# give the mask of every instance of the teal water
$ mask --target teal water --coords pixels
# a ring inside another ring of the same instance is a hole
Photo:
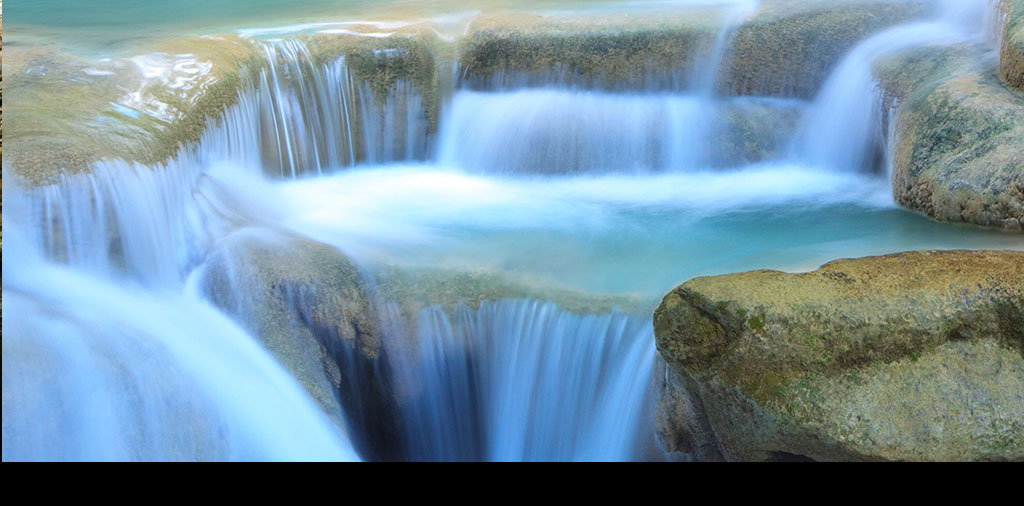
[[[720,51],[715,49],[694,73],[696,86],[667,93],[606,93],[567,89],[490,92],[456,90],[442,116],[436,146],[379,157],[394,162],[348,167],[339,156],[310,157],[328,161],[314,172],[271,170],[282,153],[314,154],[350,127],[340,86],[344,61],[316,73],[318,94],[302,79],[261,80],[269,89],[244,91],[239,104],[166,166],[144,167],[113,159],[97,163],[89,174],[61,178],[60,184],[25,191],[7,184],[8,261],[4,265],[4,296],[15,308],[4,321],[4,460],[222,460],[351,459],[376,436],[359,431],[375,424],[346,424],[346,410],[323,412],[297,380],[318,367],[286,371],[261,343],[262,336],[236,322],[201,289],[207,261],[251,238],[289,244],[280,238],[301,235],[335,246],[365,268],[368,285],[375,274],[399,271],[493,274],[528,289],[473,305],[422,307],[416,315],[399,315],[394,300],[377,300],[389,362],[409,390],[396,414],[393,446],[407,449],[400,458],[471,460],[621,460],[658,458],[651,418],[658,368],[651,314],[665,292],[691,277],[755,269],[808,271],[829,260],[918,249],[1024,249],[1024,237],[994,230],[937,223],[895,205],[885,169],[840,163],[836,156],[799,156],[828,140],[857,152],[881,147],[872,100],[856,89],[813,103],[725,99],[710,92]],[[272,38],[323,27],[306,23],[404,22],[476,9],[532,9],[550,12],[628,12],[701,4],[742,4],[727,0],[584,2],[506,1],[201,2],[190,0],[173,4],[121,1],[16,3],[9,12],[5,43],[44,42],[87,53],[124,52],[165,38],[224,32]],[[741,125],[717,124],[723,106],[829,117],[804,143],[791,142],[791,132],[773,132],[778,147],[795,144],[795,154],[719,160],[707,134]],[[619,295],[642,301],[621,311],[575,310],[557,298],[560,289],[587,296]],[[267,42],[271,67],[300,53],[301,41]],[[397,130],[392,116],[364,116],[384,138]],[[841,71],[869,77],[873,50]],[[946,22],[928,26],[926,41],[947,40]],[[353,395],[344,381],[326,389],[326,397]],[[897,30],[876,44],[913,43]],[[293,319],[310,313],[299,300],[292,312],[274,317]],[[848,126],[863,116],[869,128],[850,136]],[[419,101],[406,99],[403,105],[418,113]],[[267,179],[268,172],[298,180]],[[230,296],[251,301],[244,289]],[[225,274],[244,278],[244,269]]]
[[[602,0],[306,0],[182,0],[171,2],[152,0],[98,0],[89,2],[73,0],[22,1],[8,2],[4,18],[4,39],[7,44],[38,43],[55,45],[66,51],[91,56],[123,55],[145,50],[162,40],[184,37],[231,33],[264,34],[299,33],[313,25],[337,23],[387,23],[391,25],[434,20],[444,23],[472,14],[507,11],[559,13],[603,12],[615,14],[673,9],[690,3],[707,4],[707,0],[642,1]],[[710,1],[710,4],[729,3],[728,0]]]
[[[722,171],[672,174],[524,178],[476,175],[433,167],[367,167],[330,176],[279,184],[286,224],[299,232],[339,247],[369,261],[409,266],[498,272],[513,279],[587,292],[635,294],[656,301],[673,286],[695,276],[765,268],[793,271],[811,270],[828,260],[918,249],[1024,248],[1024,240],[1019,235],[971,227],[942,224],[894,205],[885,177],[831,172],[819,168],[777,164]]]

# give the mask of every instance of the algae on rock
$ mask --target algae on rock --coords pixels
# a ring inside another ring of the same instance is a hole
[[[1006,18],[1001,37],[1000,58],[1000,74],[1003,80],[1019,90],[1024,91],[1024,0],[1003,0],[1002,4]]]
[[[657,348],[701,411],[697,420],[673,424],[672,417],[662,418],[663,431],[673,441],[704,441],[707,430],[690,435],[675,435],[673,427],[712,427],[718,449],[729,460],[765,460],[788,454],[823,460],[1024,460],[1024,251],[923,251],[829,262],[812,273],[792,274],[766,270],[692,279],[668,294],[654,315]]]
[[[240,320],[306,389],[330,417],[364,437],[352,440],[365,459],[388,459],[400,454],[396,398],[392,391],[391,376],[373,301],[374,293],[356,267],[344,254],[330,246],[290,235],[246,236],[241,236],[212,256],[205,268],[204,288],[216,304]]]

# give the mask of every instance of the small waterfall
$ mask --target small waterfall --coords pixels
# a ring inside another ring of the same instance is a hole
[[[251,337],[197,295],[165,287],[161,275],[155,276],[156,286],[146,287],[104,274],[104,269],[85,270],[49,262],[40,248],[48,245],[37,234],[22,233],[22,222],[32,223],[32,210],[8,180],[4,229],[8,240],[3,272],[3,290],[6,313],[3,322],[3,460],[357,460],[346,437],[325,417],[296,382]],[[63,238],[77,268],[114,265],[113,259],[90,258],[109,254],[93,243],[75,244],[74,233]],[[166,217],[153,223],[147,211],[158,212],[166,202],[154,201],[126,216],[105,215],[115,224],[139,215],[139,226],[167,224]],[[143,267],[134,252],[125,255],[130,266]],[[118,237],[137,239],[138,230],[128,229]],[[61,221],[81,225],[69,216]],[[87,227],[70,227],[80,234]],[[175,250],[160,258],[174,258]],[[148,264],[161,272],[165,266]]]
[[[439,160],[441,164],[466,170],[505,173],[553,173],[606,172],[664,170],[698,158],[697,132],[712,119],[708,116],[700,116],[702,109],[695,98],[683,96],[618,94],[543,89],[496,93],[462,91],[455,95],[440,135]]]
[[[293,178],[304,172],[322,173],[324,169],[356,164],[356,155],[353,127],[357,120],[355,88],[343,57],[329,64],[316,65],[306,46],[294,38],[264,43],[263,47],[269,65],[259,76],[259,116],[264,154],[265,170],[278,170],[280,176]]]
[[[225,112],[224,129],[231,136],[220,151],[225,159],[257,168],[274,177],[295,178],[307,174],[318,174],[362,163],[372,164],[425,159],[431,154],[432,141],[425,113],[421,90],[401,79],[380,98],[372,89],[370,84],[355,77],[350,70],[344,55],[320,65],[304,43],[297,39],[269,40],[261,44],[268,64],[258,75],[255,85],[242,91],[237,104]],[[383,50],[378,57],[387,59],[391,55]],[[204,145],[205,150],[217,147]]]
[[[505,461],[538,460],[629,460],[638,457],[642,438],[652,435],[651,427],[644,424],[651,398],[655,352],[651,320],[617,313],[582,316],[563,311],[553,304],[521,299],[482,303],[475,311],[461,304],[451,319],[438,305],[421,310],[414,359],[404,368],[415,391],[404,416],[414,460],[482,460]]]
[[[885,134],[883,130],[884,98],[872,74],[872,64],[880,58],[908,48],[932,45],[948,45],[972,41],[982,41],[987,37],[986,20],[989,12],[987,0],[943,0],[939,3],[940,11],[935,21],[912,23],[892,28],[869,38],[854,48],[841,62],[823,86],[803,123],[792,148],[793,157],[813,165],[841,171],[862,171],[868,168],[876,169],[884,163]]]
[[[757,0],[729,0],[722,2],[728,6],[724,8],[720,21],[721,26],[708,55],[693,68],[692,88],[697,94],[709,97],[714,94],[721,67],[729,42],[739,23],[745,17],[756,10],[761,2]]]
[[[705,96],[659,93],[610,93],[548,89],[527,89],[509,92],[459,91],[453,98],[452,105],[443,119],[439,140],[438,160],[441,165],[471,172],[489,172],[503,174],[562,174],[684,171],[749,163],[777,152],[789,139],[799,106],[793,101],[745,98],[717,99]]]
[[[550,75],[538,81],[534,76],[498,72],[489,88],[502,91],[470,91],[480,86],[456,92],[442,122],[437,159],[443,165],[473,172],[565,174],[686,170],[738,163],[712,146],[714,137],[729,137],[727,130],[737,127],[722,122],[727,110],[742,105],[737,101],[728,102],[715,96],[715,85],[728,42],[738,23],[758,6],[758,2],[747,0],[683,2],[688,7],[716,7],[720,9],[720,28],[705,54],[690,69],[668,71],[670,78],[658,77],[655,71],[642,80],[647,85],[613,92],[581,89],[575,85],[572,69],[558,64]]]

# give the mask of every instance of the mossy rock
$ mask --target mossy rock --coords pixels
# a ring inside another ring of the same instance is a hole
[[[1000,52],[1000,75],[1004,81],[1019,90],[1024,91],[1024,0],[1003,0],[1002,5],[1006,16],[1006,20],[1003,29]]]
[[[859,42],[882,30],[924,15],[926,11],[921,2],[913,2],[886,0],[807,1],[803,0],[776,0],[766,2],[739,27],[733,37],[719,81],[721,92],[740,95],[758,95],[809,98],[813,97],[845,54]]]
[[[1020,233],[1024,222],[1024,134],[1024,94],[1008,87],[997,78],[992,67],[952,76],[917,90],[901,101],[895,124],[896,146],[893,155],[892,185],[895,199],[902,205],[941,221],[960,222],[1001,228]]]
[[[204,130],[238,100],[240,91],[252,85],[268,61],[257,42],[232,35],[170,40],[141,56],[104,61],[85,60],[51,47],[25,46],[10,52],[6,64],[15,77],[6,90],[20,105],[8,119],[8,163],[30,185],[54,184],[60,175],[86,172],[100,159],[122,159],[154,166],[176,156],[183,146],[198,141]],[[344,56],[355,84],[354,124],[359,127],[362,101],[371,100],[381,108],[401,84],[411,86],[422,98],[423,117],[427,120],[428,135],[436,131],[441,92],[436,54],[441,43],[435,33],[417,25],[387,38],[365,37],[348,34],[324,34],[297,36],[307,44],[316,65]],[[161,69],[158,79],[147,74],[147,65]],[[362,97],[363,82],[373,97]],[[395,144],[404,147],[406,140],[396,135]],[[356,152],[357,160],[366,159],[366,153]]]
[[[8,163],[29,185],[52,184],[61,173],[86,172],[93,162],[106,158],[119,158],[147,164],[156,164],[176,155],[182,144],[197,141],[211,118],[218,118],[225,108],[236,103],[241,86],[250,81],[250,73],[262,64],[258,48],[249,41],[233,36],[174,40],[165,43],[146,56],[104,62],[81,59],[51,47],[27,46],[9,50],[5,64],[13,77],[4,91],[20,105],[8,113]],[[148,64],[162,68],[159,76],[148,75],[144,69]]]
[[[609,19],[604,16],[582,15],[562,17],[521,14],[482,16],[474,20],[466,37],[459,44],[458,56],[461,78],[465,86],[480,88],[504,88],[510,86],[564,84],[603,89],[637,89],[668,88],[697,61],[700,55],[709,51],[717,32],[715,17],[702,10],[691,17],[677,15],[662,17],[623,15]]]
[[[383,103],[398,85],[407,84],[417,89],[423,99],[424,115],[427,119],[430,133],[435,132],[439,113],[442,81],[439,71],[441,64],[454,58],[446,48],[447,44],[427,25],[413,25],[387,37],[371,37],[343,34],[320,34],[301,37],[318,63],[325,63],[343,56],[350,71],[357,82],[364,82],[368,84],[378,103]]]
[[[604,314],[617,310],[627,313],[648,314],[658,301],[643,296],[626,294],[606,294],[586,292],[564,287],[515,279],[501,273],[488,270],[460,270],[413,266],[380,265],[372,267],[377,284],[376,289],[382,303],[395,303],[399,315],[408,328],[415,328],[421,309],[437,304],[448,314],[454,314],[457,308],[464,304],[475,311],[482,302],[511,298],[528,298],[553,302],[564,310],[579,314]],[[391,343],[405,346],[411,343]]]
[[[393,392],[390,365],[384,348],[372,288],[364,279],[356,265],[336,248],[300,237],[274,232],[253,233],[242,230],[227,241],[205,266],[204,288],[215,303],[241,321],[303,386],[332,419],[352,431],[350,436],[362,457],[373,460],[395,458],[400,452],[397,400]]]
[[[829,262],[813,273],[791,274],[766,270],[693,279],[670,292],[654,314],[656,346],[700,411],[688,427],[711,426],[721,454],[732,460],[766,460],[787,456],[802,456],[817,460],[1024,460],[1024,251],[923,251]],[[663,429],[677,441],[707,439],[707,434],[679,435]]]

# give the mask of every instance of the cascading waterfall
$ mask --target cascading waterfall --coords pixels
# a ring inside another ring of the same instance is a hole
[[[497,93],[464,91],[456,93],[440,137],[439,159],[442,164],[470,171],[484,171],[510,174],[535,172],[556,174],[662,170],[698,161],[701,148],[697,134],[714,119],[694,96],[610,94],[595,92],[576,92],[552,89],[540,89]],[[505,118],[495,123],[491,118]]]
[[[468,172],[486,172],[502,174],[583,174],[645,172],[689,171],[705,168],[735,166],[772,156],[784,142],[802,106],[798,101],[750,97],[717,99],[705,96],[661,93],[607,93],[544,88],[495,93],[471,91],[457,92],[445,116],[439,140],[438,160],[442,166],[455,167]]]
[[[372,236],[376,250],[427,250],[430,265],[493,256],[491,267],[528,281],[548,275],[585,290],[665,292],[663,284],[720,270],[809,263],[865,248],[858,240],[881,238],[879,248],[933,245],[933,228],[891,217],[889,196],[874,178],[841,172],[866,172],[881,134],[871,62],[902,47],[974,41],[981,29],[979,2],[946,1],[936,21],[899,26],[864,41],[844,59],[809,110],[802,101],[715,95],[717,76],[732,30],[756,2],[706,0],[722,7],[721,29],[703,61],[650,89],[612,92],[578,88],[563,66],[539,83],[528,76],[498,74],[493,88],[452,78],[452,95],[443,97],[437,145],[424,114],[423,91],[401,80],[383,95],[358,78],[345,57],[320,63],[299,39],[261,41],[267,64],[218,122],[210,120],[200,140],[157,168],[108,160],[47,187],[25,190],[7,186],[8,259],[2,273],[5,302],[3,460],[101,459],[186,460],[351,459],[382,417],[381,411],[337,398],[340,412],[327,414],[256,340],[260,307],[254,266],[234,261],[247,241],[307,235],[356,256],[371,286],[368,248],[347,248],[355,236]],[[656,361],[651,318],[643,312],[572,311],[543,300],[520,298],[422,307],[408,330],[395,302],[379,298],[390,373],[385,374],[344,348],[331,351],[345,381],[376,393],[400,386],[393,417],[401,433],[392,450],[361,453],[364,458],[400,457],[418,460],[622,460],[658,458],[649,421]],[[289,324],[308,324],[307,293],[285,286]],[[853,223],[865,215],[872,219],[842,238],[817,221],[825,211]],[[224,264],[222,293],[211,293],[208,267]],[[331,221],[335,228],[311,226],[294,216],[306,212]],[[438,167],[367,167],[409,161]],[[789,163],[770,164],[790,144]],[[625,265],[659,273],[610,272]],[[895,226],[889,235],[880,234],[878,223]],[[801,132],[791,135],[805,110]],[[265,178],[308,180],[272,183]],[[702,173],[725,166],[738,170]],[[382,49],[374,57],[396,56]]]
[[[8,182],[5,227],[8,240],[3,276],[5,306],[3,353],[3,460],[357,460],[346,436],[322,414],[300,387],[254,339],[197,294],[184,290],[180,274],[175,289],[172,271],[185,272],[175,232],[163,239],[161,226],[172,225],[171,231],[182,231],[182,224],[173,222],[186,210],[167,207],[183,203],[170,198],[146,200],[154,195],[150,180],[127,178],[109,186],[67,179],[58,189],[93,189],[96,200],[67,198],[65,215],[35,214]],[[21,230],[45,230],[38,221],[64,224],[61,243],[69,266],[50,262],[56,252],[50,248],[56,237],[34,237]],[[35,199],[73,196],[51,188]],[[172,183],[162,186],[165,198],[176,192]],[[116,238],[117,246],[103,248],[104,237]],[[105,233],[110,225],[110,235],[88,236],[88,232]],[[132,274],[150,268],[152,276]],[[51,201],[50,211],[62,209]]]
[[[651,319],[614,313],[582,316],[563,311],[553,304],[521,299],[484,302],[475,311],[462,304],[451,318],[437,305],[421,311],[415,355],[405,366],[406,380],[415,389],[404,418],[412,448],[410,457],[420,460],[629,460],[640,456],[641,440],[652,435],[652,427],[644,424],[651,398],[651,372],[655,360]]]
[[[968,42],[983,43],[991,41],[989,25],[993,10],[991,4],[985,0],[944,0],[938,4],[939,12],[933,21],[905,24],[884,31],[857,45],[842,61],[823,86],[804,120],[791,150],[793,157],[812,165],[842,171],[860,171],[885,166],[883,150],[886,144],[886,135],[883,129],[883,94],[872,75],[872,64],[883,57],[908,48],[935,45],[950,45]]]
[[[686,79],[658,80],[645,91],[613,92],[576,89],[569,85],[568,70],[564,68],[537,87],[528,76],[498,75],[496,91],[457,91],[442,121],[438,158],[440,164],[469,171],[484,171],[504,174],[533,173],[559,174],[685,170],[735,164],[744,161],[729,157],[713,147],[712,138],[736,135],[737,125],[723,124],[726,109],[744,107],[743,101],[727,101],[715,96],[714,90],[726,47],[735,28],[744,17],[757,8],[759,2],[743,0],[685,2],[687,6],[717,6],[720,10],[720,27],[706,54],[686,72]]]
[[[345,56],[318,65],[306,46],[299,39],[283,39],[261,42],[267,61],[267,68],[260,72],[257,87],[243,92],[240,107],[255,108],[246,112],[249,121],[256,120],[248,129],[257,128],[263,170],[276,177],[292,178],[311,173],[319,174],[362,163],[373,164],[411,160],[423,160],[430,155],[432,147],[421,91],[409,83],[400,80],[381,98],[368,85],[351,74]],[[382,50],[377,57],[388,59],[392,54]]]

